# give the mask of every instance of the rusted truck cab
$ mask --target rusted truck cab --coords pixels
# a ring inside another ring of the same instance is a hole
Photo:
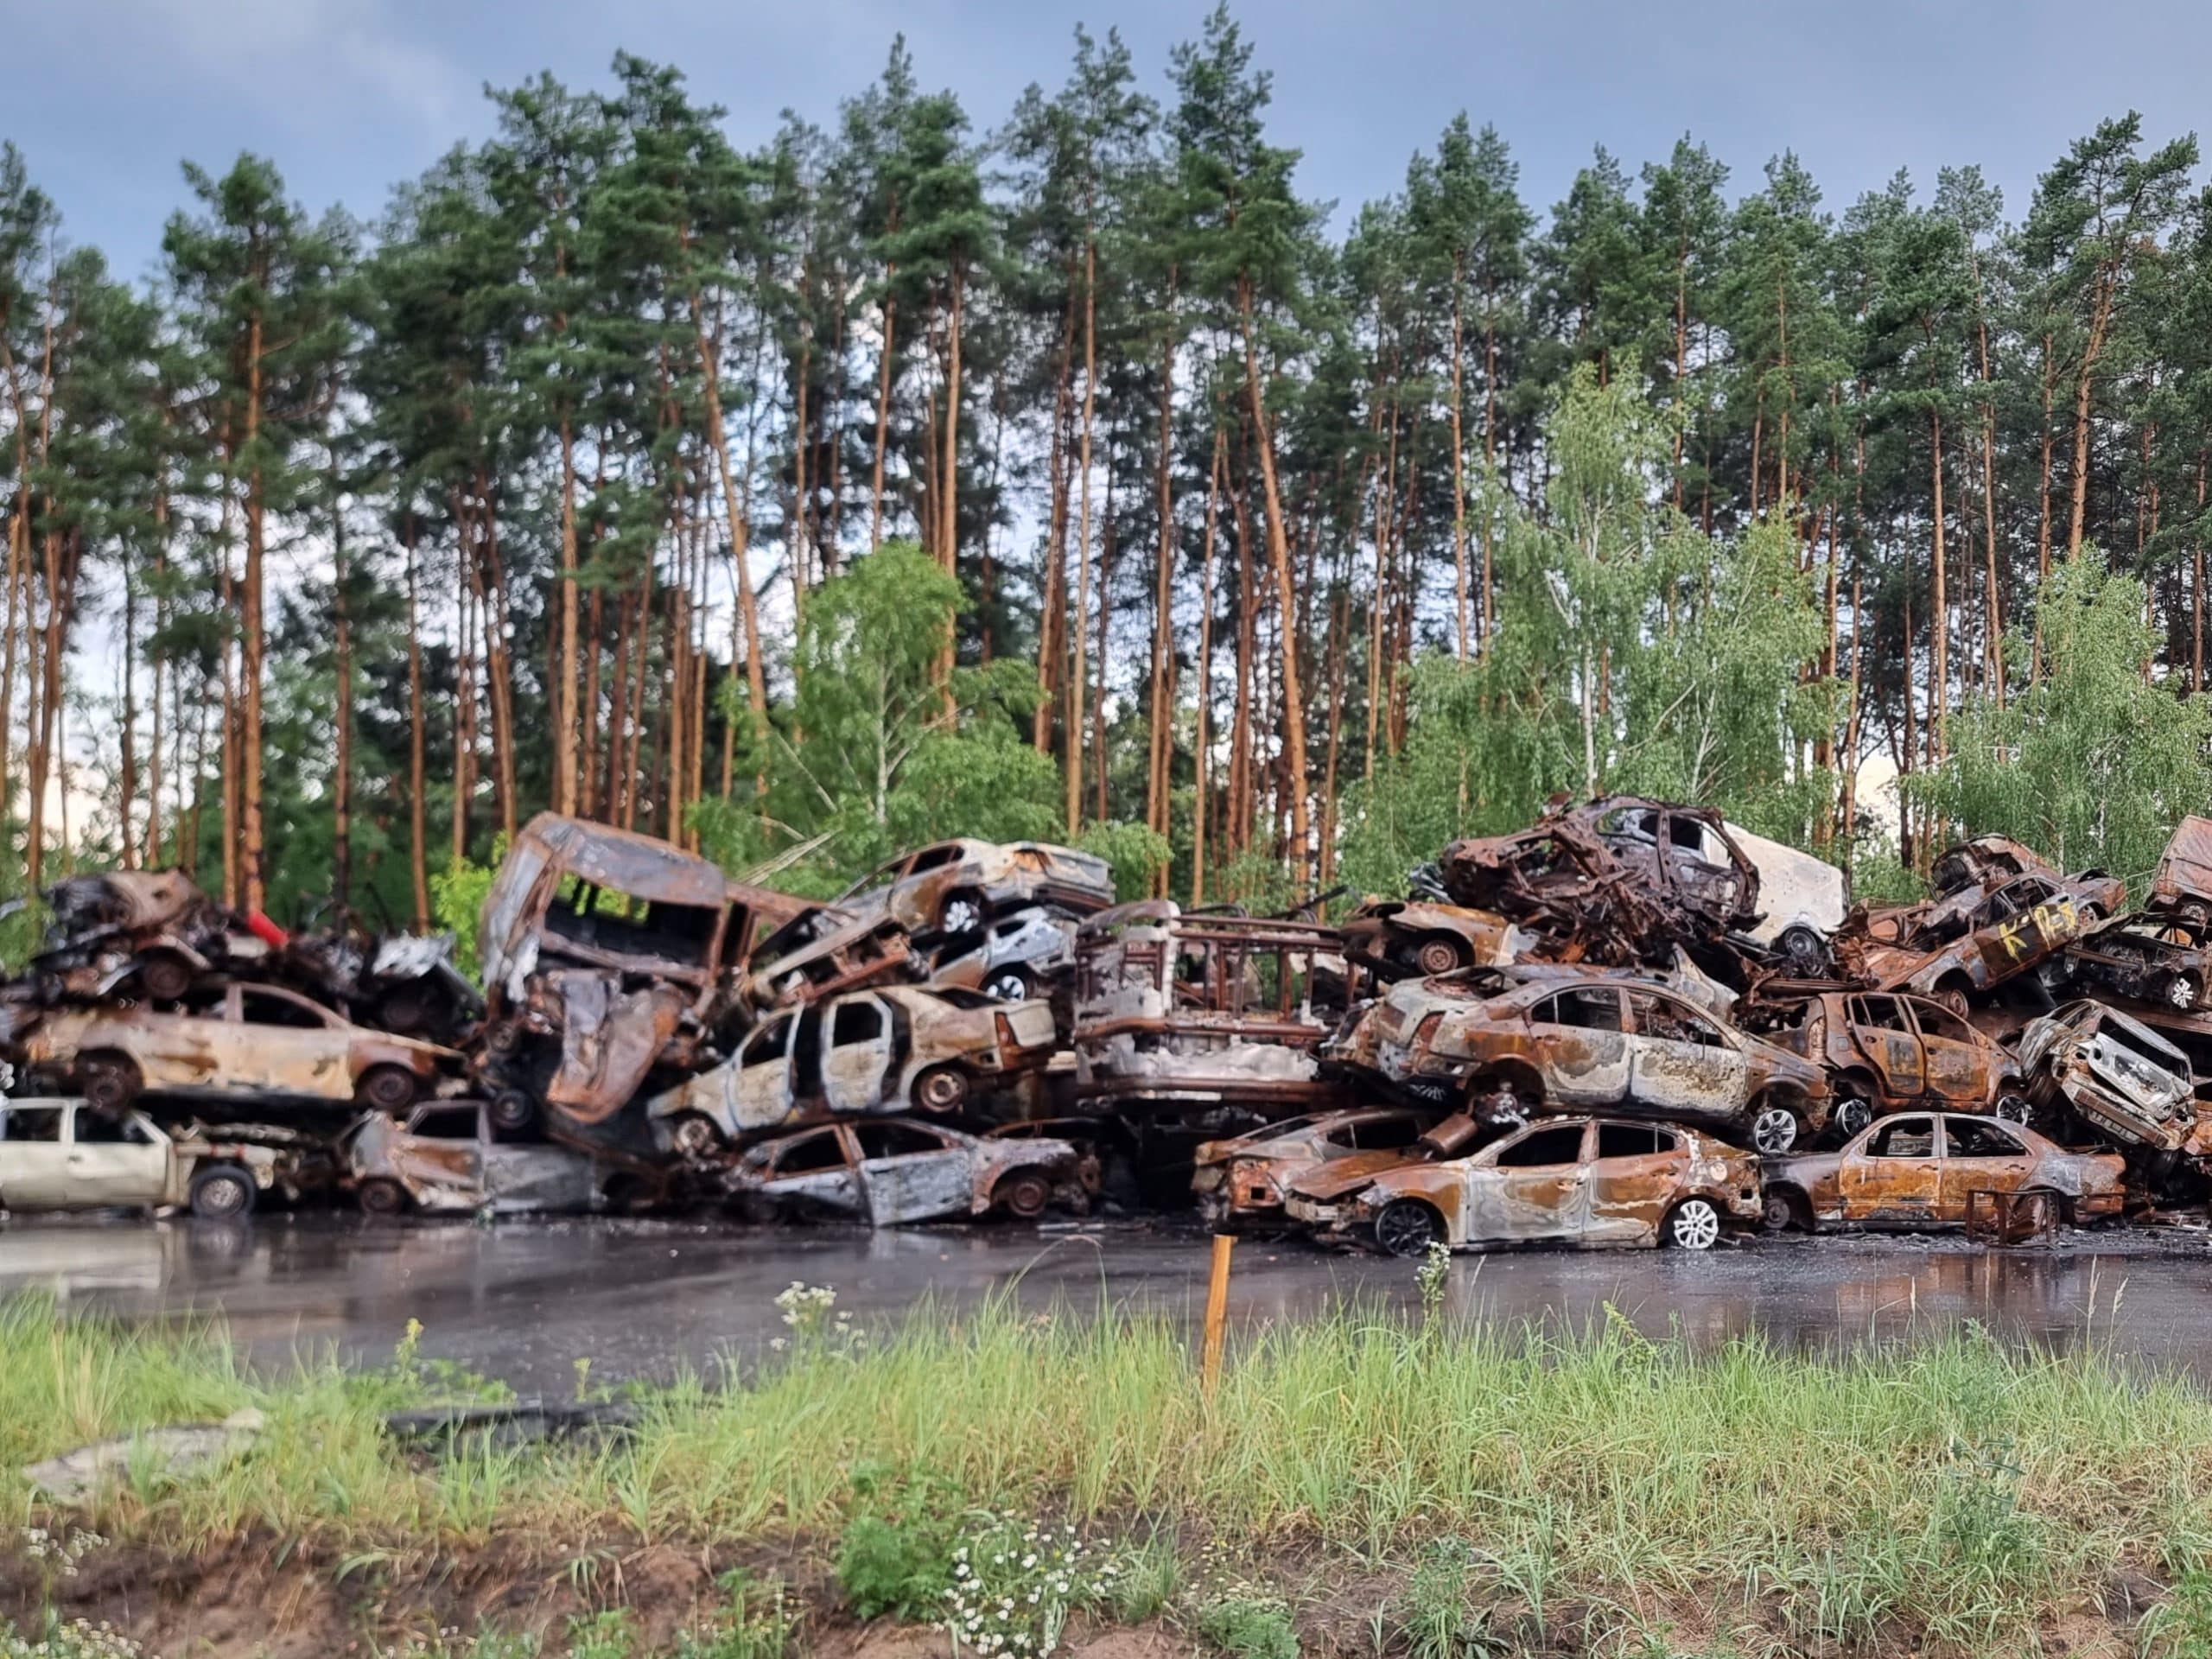
[[[692,1068],[735,998],[735,969],[759,938],[801,912],[802,900],[731,882],[714,863],[655,838],[555,814],[539,814],[518,835],[493,882],[480,914],[479,946],[486,1001],[483,1068],[493,1090],[493,1118],[503,1128],[520,1128],[542,1109],[549,1134],[588,1151],[646,1160],[655,1154],[641,1116],[625,1110],[657,1071],[669,1077]]]

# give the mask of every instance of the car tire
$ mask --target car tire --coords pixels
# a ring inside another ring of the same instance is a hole
[[[996,971],[988,977],[983,988],[986,994],[1005,1002],[1020,1002],[1028,1000],[1033,993],[1034,987],[1029,973],[1020,967],[1008,967]]]
[[[1836,1103],[1830,1115],[1830,1123],[1838,1144],[1849,1142],[1872,1125],[1877,1115],[1874,1102],[1858,1088],[1847,1086],[1839,1090]]]
[[[189,993],[195,976],[191,963],[182,957],[171,950],[156,950],[147,953],[140,961],[137,972],[139,988],[149,1002],[171,1002],[180,1001]]]
[[[1794,1229],[1811,1234],[1815,1230],[1808,1205],[1790,1190],[1778,1186],[1768,1187],[1763,1195],[1762,1226],[1768,1234],[1778,1233]]]
[[[2015,1090],[2005,1090],[2000,1093],[1994,1103],[1993,1115],[2005,1122],[2022,1126],[2030,1125],[2035,1110],[2032,1102],[2026,1094]]]
[[[1816,980],[1827,977],[1834,964],[1828,943],[1810,927],[1798,925],[1786,929],[1777,942],[1777,952],[1789,976],[1801,980]]]
[[[1764,1155],[1780,1155],[1789,1153],[1796,1147],[1800,1133],[1799,1117],[1787,1108],[1769,1100],[1758,1105],[1752,1116],[1749,1129],[1751,1149]]]
[[[383,1178],[373,1178],[361,1182],[357,1188],[356,1201],[363,1214],[373,1217],[393,1217],[402,1214],[408,1209],[410,1202],[407,1192],[398,1181]]]
[[[415,1074],[402,1065],[386,1063],[370,1066],[357,1081],[354,1095],[355,1103],[365,1109],[396,1116],[413,1106],[419,1094],[419,1082]]]
[[[1712,1249],[1721,1235],[1721,1219],[1718,1208],[1707,1198],[1694,1197],[1683,1200],[1669,1212],[1663,1225],[1662,1240],[1669,1248],[1702,1252]]]
[[[496,1091],[488,1103],[487,1112],[492,1126],[504,1133],[515,1134],[529,1129],[537,1123],[538,1114],[537,1103],[522,1089],[510,1087]]]
[[[936,932],[944,938],[960,938],[981,932],[988,919],[987,907],[981,895],[970,890],[958,890],[947,895],[940,906],[936,920]]]
[[[683,1158],[695,1160],[709,1157],[721,1149],[724,1143],[721,1133],[712,1119],[702,1112],[684,1112],[675,1118],[670,1126],[670,1144]]]
[[[193,1179],[188,1190],[188,1205],[194,1217],[205,1219],[226,1219],[251,1214],[254,1207],[257,1195],[256,1183],[246,1171],[234,1165],[219,1165],[200,1170]]]
[[[967,1105],[972,1090],[968,1075],[955,1065],[938,1065],[925,1069],[916,1078],[912,1090],[912,1099],[917,1109],[938,1117],[958,1112]]]
[[[1468,964],[1470,952],[1462,942],[1446,936],[1427,938],[1418,942],[1413,952],[1414,969],[1425,977],[1452,974]]]
[[[1431,1247],[1446,1237],[1441,1218],[1432,1206],[1417,1199],[1402,1198],[1392,1201],[1378,1213],[1373,1225],[1376,1243],[1385,1254],[1402,1258],[1424,1256]]]
[[[1051,1200],[1052,1183],[1042,1172],[1033,1169],[1016,1169],[1001,1177],[993,1190],[993,1205],[1018,1219],[1033,1220],[1043,1213]]]
[[[86,1058],[78,1065],[78,1090],[87,1103],[104,1113],[115,1114],[127,1109],[143,1088],[143,1076],[134,1061],[121,1054],[104,1053]]]

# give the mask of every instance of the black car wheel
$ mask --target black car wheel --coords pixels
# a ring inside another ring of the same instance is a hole
[[[189,1207],[195,1217],[212,1219],[234,1217],[250,1213],[254,1206],[257,1188],[251,1177],[243,1169],[227,1165],[202,1169],[194,1179],[189,1187]]]
[[[1424,1255],[1432,1245],[1443,1239],[1442,1220],[1431,1206],[1416,1199],[1398,1199],[1387,1205],[1376,1218],[1375,1231],[1377,1244],[1385,1253],[1402,1258]]]

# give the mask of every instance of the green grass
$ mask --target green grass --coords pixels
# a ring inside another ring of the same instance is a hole
[[[921,1314],[860,1350],[817,1342],[723,1389],[693,1380],[645,1397],[646,1422],[632,1440],[592,1448],[478,1450],[432,1464],[402,1454],[380,1433],[381,1412],[437,1386],[410,1363],[367,1377],[316,1364],[262,1384],[241,1374],[216,1330],[143,1332],[25,1300],[0,1306],[0,1466],[10,1468],[102,1436],[259,1405],[270,1419],[262,1443],[225,1471],[173,1487],[149,1480],[103,1499],[91,1522],[109,1536],[191,1543],[249,1527],[343,1552],[463,1549],[499,1533],[575,1539],[809,1540],[828,1558],[858,1519],[898,1514],[881,1494],[924,1488],[939,1515],[961,1505],[1065,1518],[1138,1548],[1155,1535],[1249,1565],[1323,1544],[1331,1558],[1406,1573],[1425,1652],[1479,1651],[1485,1635],[1531,1643],[1568,1608],[1623,1641],[1669,1609],[1847,1648],[1914,1638],[1966,1652],[2012,1643],[2094,1599],[2120,1571],[2199,1586],[2195,1600],[2146,1634],[2179,1652],[2202,1651],[2202,1586],[2212,1560],[2212,1394],[2189,1381],[2133,1374],[2103,1354],[2022,1351],[1971,1331],[1847,1355],[1792,1352],[1752,1338],[1701,1353],[1614,1325],[1577,1338],[1520,1327],[1429,1328],[1351,1308],[1318,1323],[1271,1328],[1241,1344],[1211,1405],[1201,1402],[1192,1344],[1172,1321],[1109,1313],[1026,1315],[997,1305],[950,1319]],[[1161,1595],[1196,1608],[1231,1599],[1172,1563],[1154,1562]],[[880,1558],[896,1539],[861,1531]]]

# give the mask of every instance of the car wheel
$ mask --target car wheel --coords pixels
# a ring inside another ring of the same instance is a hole
[[[994,1204],[1020,1219],[1034,1219],[1044,1212],[1051,1196],[1051,1184],[1042,1173],[1034,1170],[1017,1170],[1001,1178],[993,1192]]]
[[[387,991],[379,1001],[378,1016],[383,1028],[396,1034],[421,1037],[448,1022],[451,998],[440,990],[417,981],[397,986]]]
[[[947,937],[959,937],[981,931],[985,920],[984,906],[980,898],[972,893],[957,892],[948,896],[940,909],[938,919],[938,931]]]
[[[1386,1253],[1397,1257],[1421,1256],[1443,1236],[1440,1217],[1430,1205],[1415,1199],[1398,1199],[1387,1205],[1376,1217],[1375,1234],[1378,1246]]]
[[[1754,1149],[1762,1154],[1770,1155],[1788,1153],[1796,1145],[1799,1127],[1796,1116],[1783,1107],[1770,1105],[1758,1111],[1751,1124],[1751,1137]]]
[[[124,1056],[111,1055],[92,1056],[79,1064],[79,1090],[88,1103],[105,1113],[118,1113],[127,1109],[143,1089],[143,1077],[135,1063]]]
[[[914,1104],[921,1110],[941,1116],[962,1109],[969,1099],[970,1087],[967,1075],[955,1065],[943,1065],[927,1068],[916,1079],[912,1090]]]
[[[717,1127],[709,1117],[699,1112],[687,1112],[678,1116],[671,1126],[671,1141],[675,1151],[687,1159],[698,1159],[709,1156],[720,1148],[723,1140]]]
[[[189,1206],[194,1216],[211,1219],[234,1217],[250,1213],[255,1205],[256,1186],[250,1174],[234,1166],[220,1166],[201,1170],[191,1182],[188,1193]]]
[[[1778,1187],[1770,1187],[1763,1196],[1762,1227],[1769,1233],[1779,1233],[1795,1227],[1808,1232],[1813,1230],[1809,1215],[1787,1191]]]
[[[194,976],[192,965],[181,957],[168,950],[150,952],[141,960],[138,969],[139,987],[148,1000],[154,1001],[174,1001],[182,999],[190,990]]]
[[[510,1134],[526,1130],[536,1123],[538,1109],[536,1101],[524,1090],[512,1087],[501,1090],[493,1096],[488,1104],[488,1115],[493,1128]]]
[[[365,1108],[394,1115],[405,1111],[416,1099],[419,1085],[416,1076],[404,1067],[389,1063],[371,1066],[358,1080],[355,1091],[355,1103]]]
[[[1994,1115],[2004,1121],[2024,1126],[2031,1122],[2034,1111],[2033,1103],[2024,1094],[2006,1090],[1999,1095],[1995,1104]]]
[[[1017,967],[1003,969],[994,974],[986,982],[983,988],[987,994],[1002,1001],[1017,1002],[1027,1000],[1033,989],[1029,976],[1026,970]]]
[[[1842,1093],[1831,1116],[1831,1122],[1840,1140],[1848,1141],[1865,1131],[1873,1122],[1875,1113],[1874,1103],[1864,1095],[1854,1091]]]
[[[1414,967],[1424,976],[1440,976],[1452,974],[1465,965],[1468,957],[1465,947],[1458,941],[1448,938],[1437,938],[1421,941],[1414,954]]]
[[[2201,987],[2195,975],[2184,972],[2174,976],[2166,982],[2165,999],[2169,1006],[2177,1012],[2189,1013],[2196,1007],[2201,993]]]
[[[1963,1020],[1971,1013],[1967,988],[1955,982],[1939,988],[1933,993],[1932,1000]]]
[[[378,1178],[362,1181],[357,1189],[356,1198],[359,1208],[365,1214],[378,1217],[391,1217],[403,1213],[409,1205],[408,1194],[397,1180]]]
[[[1824,978],[1831,968],[1829,946],[1812,928],[1796,925],[1785,931],[1777,942],[1778,952],[1789,976],[1802,980]]]
[[[1720,1213],[1709,1199],[1692,1197],[1676,1206],[1668,1217],[1665,1228],[1665,1243],[1674,1248],[1698,1251],[1708,1250],[1718,1242],[1721,1230]]]

